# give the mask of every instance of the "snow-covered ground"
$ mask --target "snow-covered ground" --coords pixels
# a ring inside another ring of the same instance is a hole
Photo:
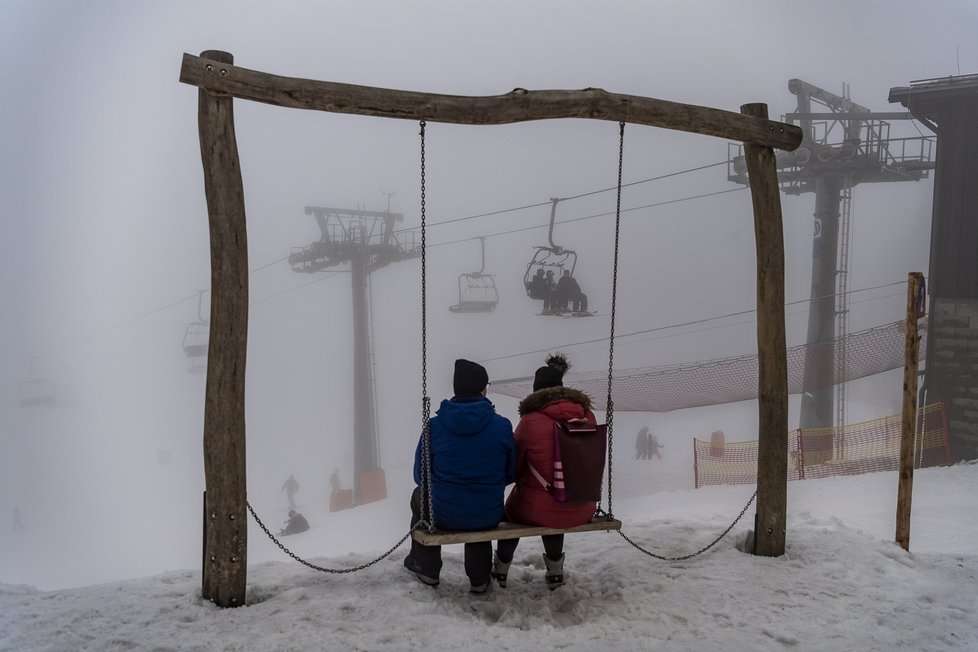
[[[920,470],[915,475],[910,553],[893,544],[897,474],[883,473],[789,483],[787,554],[778,558],[755,557],[738,551],[753,520],[753,505],[727,537],[701,556],[683,562],[663,562],[644,555],[613,532],[568,535],[566,585],[553,593],[544,586],[540,541],[522,541],[505,591],[494,586],[487,595],[471,596],[462,567],[462,546],[445,547],[441,585],[436,590],[422,585],[400,566],[408,545],[367,569],[349,574],[322,574],[288,559],[255,526],[250,529],[248,607],[225,610],[201,599],[199,568],[79,588],[42,591],[27,585],[0,585],[0,650],[35,651],[104,650],[643,650],[848,650],[871,651],[978,650],[978,526],[973,501],[978,492],[978,464],[960,464],[952,467]],[[681,556],[708,544],[734,520],[753,492],[751,485],[655,490],[690,474],[689,468],[666,460],[617,460],[614,469],[619,497],[612,503],[628,537],[660,556]],[[299,555],[328,568],[347,568],[368,562],[392,546],[408,530],[405,497],[411,485],[406,472],[389,473],[391,499],[330,515],[324,504],[302,506],[313,529],[284,541]],[[270,507],[265,519],[276,527],[283,514]],[[3,535],[5,549],[11,549],[22,532]]]

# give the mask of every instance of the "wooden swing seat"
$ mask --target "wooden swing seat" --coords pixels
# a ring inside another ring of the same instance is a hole
[[[597,531],[619,531],[622,525],[621,521],[616,519],[608,520],[603,517],[596,517],[591,522],[578,526],[562,529],[508,522],[500,523],[496,528],[478,531],[460,531],[440,530],[430,533],[424,529],[416,529],[412,531],[412,538],[419,543],[431,546],[464,543],[470,543],[506,539],[531,537],[554,534],[590,532]]]

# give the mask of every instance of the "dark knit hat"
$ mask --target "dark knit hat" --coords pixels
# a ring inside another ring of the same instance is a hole
[[[570,365],[562,354],[557,353],[547,358],[547,364],[537,369],[534,376],[533,391],[551,387],[562,386],[562,381],[564,374]]]
[[[453,384],[454,392],[456,396],[477,396],[485,389],[488,384],[488,374],[485,368],[478,364],[464,359],[456,359],[455,364]]]

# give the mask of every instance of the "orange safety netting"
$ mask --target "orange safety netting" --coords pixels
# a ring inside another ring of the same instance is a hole
[[[859,474],[880,471],[896,471],[899,467],[902,418],[899,414],[837,428],[798,429],[788,434],[788,480]],[[694,438],[694,468],[695,486],[727,484],[755,484],[757,479],[758,441],[725,442],[715,434],[711,442]],[[935,403],[918,410],[914,447],[914,467],[920,468],[950,464],[951,460],[943,403]]]
[[[612,395],[615,410],[628,411],[661,412],[756,399],[758,388],[758,360],[755,353],[694,363],[615,371],[612,386]],[[788,394],[794,394],[832,387],[835,383],[861,378],[904,366],[905,322],[899,321],[824,342],[801,345],[787,348]],[[607,401],[608,381],[607,372],[567,373],[563,383],[589,394],[596,409],[605,410]],[[493,381],[490,391],[520,399],[531,393],[533,378],[529,376]],[[845,353],[844,373],[834,373],[835,362]],[[920,357],[924,358],[926,350],[926,331],[921,329]]]

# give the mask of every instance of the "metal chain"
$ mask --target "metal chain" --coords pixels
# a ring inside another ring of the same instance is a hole
[[[424,495],[426,509],[422,509],[422,522],[432,534],[435,530],[435,522],[433,512],[431,456],[430,437],[430,399],[427,392],[426,347],[426,187],[425,142],[426,121],[420,120],[420,189],[421,207],[420,211],[421,227],[421,315],[422,385],[422,480],[426,490]]]
[[[695,552],[683,556],[673,557],[660,556],[643,548],[631,539],[620,530],[618,530],[618,534],[634,547],[643,553],[653,558],[665,561],[681,561],[689,559],[705,552],[714,546],[728,534],[744,515],[756,497],[757,493],[756,490],[748,502],[734,521],[717,538],[707,545]]]
[[[273,542],[277,544],[279,548],[292,558],[306,566],[315,570],[327,573],[340,574],[350,573],[365,569],[375,564],[391,555],[396,549],[402,545],[407,538],[411,536],[411,530],[406,534],[392,547],[379,557],[359,566],[345,569],[333,569],[321,567],[311,563],[301,558],[291,551],[280,541],[274,536],[257,515],[250,503],[246,503],[248,509],[251,514],[257,523]]]
[[[622,189],[624,134],[625,123],[619,122],[620,133],[617,190],[614,250],[609,346],[608,389],[606,411],[608,456],[607,460],[608,472],[608,505],[607,516],[608,520],[614,519],[612,506],[613,498],[613,429],[614,407],[612,393],[614,358],[615,325],[620,234],[621,199]]]

